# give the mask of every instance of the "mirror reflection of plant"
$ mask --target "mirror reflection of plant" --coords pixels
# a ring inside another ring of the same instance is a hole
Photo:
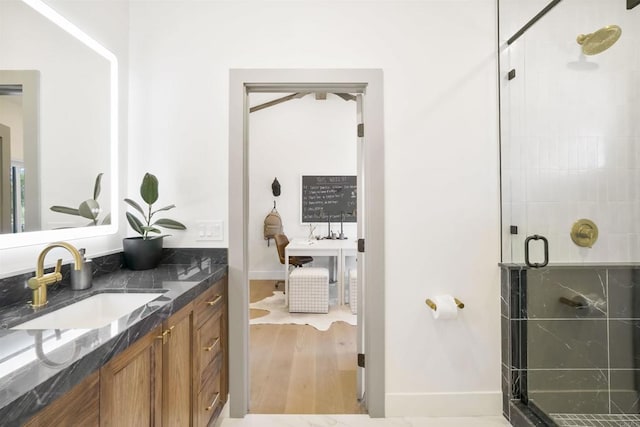
[[[50,210],[60,213],[83,217],[90,220],[87,226],[95,226],[100,224],[98,218],[101,212],[100,206],[97,200],[101,190],[101,180],[104,173],[99,173],[96,178],[94,186],[93,197],[84,201],[76,208],[55,205],[50,207]],[[105,216],[100,225],[106,225],[111,223],[110,217],[110,213]]]
[[[170,219],[164,218],[158,219],[152,223],[152,218],[156,213],[169,210],[177,207],[172,204],[156,210],[152,210],[152,206],[157,200],[159,195],[158,188],[158,179],[150,173],[146,173],[143,178],[140,190],[140,195],[147,206],[146,212],[138,203],[127,197],[123,200],[142,215],[143,221],[131,213],[126,211],[126,216],[129,223],[133,230],[140,234],[144,240],[156,237],[164,237],[162,236],[149,236],[148,233],[162,233],[156,226],[171,229],[182,230],[186,230],[186,226],[180,222]]]

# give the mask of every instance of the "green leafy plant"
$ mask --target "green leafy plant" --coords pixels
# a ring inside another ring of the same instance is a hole
[[[159,212],[166,211],[175,208],[175,205],[169,205],[153,211],[152,205],[157,201],[159,193],[158,190],[158,179],[150,173],[146,173],[143,178],[140,190],[140,196],[147,205],[146,210],[139,204],[131,199],[125,197],[124,201],[142,215],[142,221],[130,212],[126,213],[127,220],[134,231],[141,235],[144,240],[156,237],[163,237],[161,236],[149,236],[149,233],[162,233],[157,227],[179,230],[186,230],[186,225],[172,219],[162,218],[152,221],[153,216]]]
[[[50,210],[60,213],[82,217],[91,220],[86,226],[94,226],[99,225],[99,221],[98,218],[101,212],[100,206],[97,200],[101,191],[101,180],[104,173],[99,173],[96,178],[94,186],[93,197],[84,201],[76,208],[55,205],[50,207]],[[110,224],[111,222],[110,214],[107,214],[101,223],[103,225]]]

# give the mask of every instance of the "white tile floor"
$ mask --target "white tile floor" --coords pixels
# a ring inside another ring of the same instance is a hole
[[[366,415],[265,415],[251,414],[242,419],[235,419],[227,418],[222,421],[221,427],[502,427],[511,425],[502,417],[475,417],[453,418],[415,418],[411,417],[395,418],[370,418]]]

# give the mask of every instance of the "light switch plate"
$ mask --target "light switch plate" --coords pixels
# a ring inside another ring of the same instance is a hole
[[[216,220],[218,221],[197,221],[196,224],[196,241],[222,241],[224,238],[224,232],[223,221]]]

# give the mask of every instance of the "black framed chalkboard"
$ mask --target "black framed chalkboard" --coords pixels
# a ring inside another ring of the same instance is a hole
[[[357,177],[350,175],[339,176],[315,175],[302,175],[302,190],[301,215],[303,223],[320,222],[326,222],[329,215],[331,222],[340,222],[342,213],[344,215],[344,222],[357,222],[356,212],[357,204]]]

